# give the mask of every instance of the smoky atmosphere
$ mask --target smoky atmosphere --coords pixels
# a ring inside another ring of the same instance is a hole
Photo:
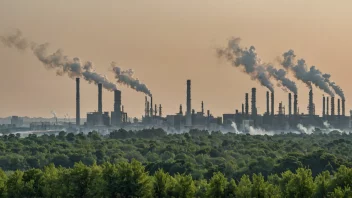
[[[352,32],[352,1],[308,0],[137,0],[73,0],[0,0],[0,197],[20,198],[24,197],[145,198],[253,198],[266,197],[333,198],[352,197],[352,91],[350,87]]]

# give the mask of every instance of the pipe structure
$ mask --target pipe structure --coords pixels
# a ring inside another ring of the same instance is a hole
[[[76,78],[76,125],[79,126],[80,126],[80,78]]]

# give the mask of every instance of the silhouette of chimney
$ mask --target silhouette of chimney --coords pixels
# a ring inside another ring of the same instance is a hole
[[[252,88],[252,92],[251,105],[251,110],[252,116],[256,116],[257,115],[256,100],[256,88]]]
[[[116,118],[115,123],[118,126],[122,125],[121,124],[122,119],[121,110],[121,91],[118,90],[114,90],[114,108],[115,120]]]
[[[342,116],[345,116],[345,99],[342,99]]]
[[[80,126],[80,78],[76,78],[76,125],[79,126]]]
[[[298,98],[297,94],[294,94],[294,115],[297,115],[298,113]]]
[[[159,117],[162,117],[162,107],[160,103],[159,106]]]
[[[335,106],[334,97],[331,97],[331,116],[335,116]]]
[[[191,108],[191,80],[187,80],[187,104],[186,119],[186,124],[187,126],[191,126],[192,124]]]
[[[98,85],[98,110],[99,114],[102,114],[102,85],[100,82]]]
[[[245,95],[245,113],[247,117],[249,114],[249,95],[247,92]]]
[[[288,106],[289,110],[288,108],[289,116],[293,115],[292,114],[292,96],[290,92],[288,95],[288,104],[289,102]]]
[[[325,104],[325,96],[323,96],[323,103],[322,116],[325,117],[325,107],[326,109]]]
[[[271,115],[274,116],[275,115],[274,112],[274,106],[275,108],[274,101],[274,92],[271,92]]]
[[[340,107],[340,99],[338,99],[338,114],[339,118],[341,114],[340,115],[341,111],[340,113],[341,108]]]
[[[269,95],[269,91],[267,91],[266,94],[266,114],[269,115],[270,115],[270,111],[269,108],[270,110],[269,103],[270,103],[269,100],[270,102]]]
[[[326,97],[326,115],[329,116],[329,97]]]

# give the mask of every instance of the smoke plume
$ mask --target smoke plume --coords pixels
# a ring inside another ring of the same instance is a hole
[[[312,66],[308,69],[304,59],[300,59],[296,62],[295,60],[296,56],[293,50],[289,50],[282,55],[283,56],[283,60],[281,64],[284,68],[293,72],[295,77],[303,82],[311,89],[313,84],[331,96],[334,96],[334,92],[330,89],[330,85],[326,82],[326,78],[325,78],[320,70],[316,69],[316,67]]]
[[[141,92],[144,93],[149,96],[152,96],[151,92],[144,83],[140,82],[137,78],[134,77],[134,71],[131,69],[123,70],[119,67],[117,66],[115,62],[112,62],[111,64],[112,70],[114,73],[118,83],[124,84],[125,85],[137,91],[137,92]]]
[[[271,77],[275,78],[280,84],[295,94],[297,94],[297,87],[295,82],[291,80],[286,77],[286,71],[282,69],[277,69],[270,65],[267,67],[267,71]]]
[[[326,79],[325,80],[335,92],[342,100],[345,100],[344,92],[343,91],[339,86],[335,84],[335,82],[330,81],[330,80],[331,75],[329,74],[325,74],[322,76]]]
[[[231,61],[233,66],[238,67],[242,66],[244,69],[243,71],[251,76],[251,79],[259,81],[261,85],[266,87],[272,92],[274,91],[273,86],[266,71],[265,64],[262,63],[255,50],[255,46],[251,46],[248,50],[247,48],[242,48],[239,46],[240,38],[233,38],[228,41],[228,46],[225,48],[217,49],[217,53],[219,58],[224,57],[229,61]]]
[[[57,75],[62,76],[66,74],[71,78],[82,77],[90,83],[94,83],[97,84],[101,83],[106,90],[112,91],[117,89],[115,84],[111,82],[104,76],[95,72],[92,62],[88,61],[82,63],[80,59],[76,57],[72,58],[65,56],[62,49],[58,49],[53,53],[48,55],[48,51],[49,43],[39,44],[29,41],[23,37],[21,31],[17,30],[14,34],[9,35],[0,37],[1,40],[4,45],[11,48],[15,48],[19,50],[25,50],[30,49],[38,60],[48,69],[56,70]]]

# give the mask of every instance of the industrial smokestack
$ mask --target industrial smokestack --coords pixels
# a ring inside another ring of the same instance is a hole
[[[182,104],[180,104],[179,110],[179,114],[183,115],[183,113]]]
[[[247,92],[245,95],[245,113],[247,117],[249,114],[248,110],[249,112],[249,95]]]
[[[203,116],[204,114],[204,104],[202,100],[201,107],[201,112]]]
[[[275,108],[274,101],[274,92],[271,92],[271,115],[274,116],[274,106]]]
[[[310,89],[309,94],[309,100],[308,111],[309,115],[313,115],[314,114],[313,99],[313,94],[312,89]]]
[[[323,96],[323,103],[322,116],[325,117],[325,96]]]
[[[115,122],[116,126],[120,126],[121,124],[122,119],[120,118],[122,118],[121,111],[121,91],[117,90],[114,90],[114,106]]]
[[[288,106],[289,110],[288,108],[289,116],[293,115],[292,114],[292,95],[290,92],[288,95],[288,104],[289,102]]]
[[[251,110],[252,116],[256,116],[257,115],[256,100],[256,88],[252,88],[252,92],[251,105]]]
[[[147,96],[145,96],[145,117],[149,116],[148,115],[148,109],[147,104],[148,100],[147,102]]]
[[[267,91],[266,94],[266,112],[268,116],[270,114],[269,105],[269,91]]]
[[[157,115],[157,104],[155,104],[154,112],[155,118]]]
[[[297,110],[298,106],[297,108],[298,104],[298,98],[297,94],[294,94],[294,108],[293,106],[294,110],[294,115],[297,115],[298,113],[298,108]]]
[[[244,104],[242,102],[242,115],[244,115]]]
[[[338,115],[340,118],[341,113],[340,115],[341,112],[339,111],[341,110],[340,107],[340,99],[338,99]]]
[[[150,99],[151,97],[150,102],[150,116],[153,117],[153,98],[151,95]]]
[[[335,116],[335,108],[334,97],[331,97],[331,116]]]
[[[345,99],[342,99],[342,116],[345,116]]]
[[[159,106],[159,117],[162,117],[162,107],[160,103]]]
[[[186,124],[187,126],[191,126],[192,124],[191,108],[191,80],[187,80],[187,105],[186,120]]]
[[[103,110],[102,112],[102,85],[100,82],[98,85],[98,110],[99,114],[102,114]]]
[[[150,113],[149,105],[150,107],[149,103],[150,104],[148,100],[146,105],[147,107],[147,117],[151,116],[150,115],[150,114],[149,111]]]
[[[79,126],[80,126],[80,78],[76,78],[76,125]]]
[[[326,115],[329,116],[329,97],[326,97]]]

